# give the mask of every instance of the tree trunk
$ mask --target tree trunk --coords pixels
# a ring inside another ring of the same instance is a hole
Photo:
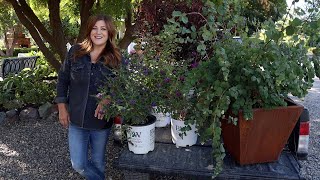
[[[139,22],[136,22],[133,26],[132,23],[132,13],[130,8],[128,9],[127,10],[127,14],[125,20],[125,26],[126,28],[124,37],[119,41],[118,47],[121,49],[126,49],[129,45],[134,39],[135,38],[134,36],[135,28]]]
[[[33,12],[29,12],[30,7],[26,4],[24,0],[20,0],[18,5],[18,1],[14,0],[8,0],[9,3],[11,3],[20,21],[29,31],[31,35],[48,61],[57,72],[60,69],[61,63],[55,56],[55,53],[53,52],[48,48],[46,46],[43,41],[41,37],[45,38],[45,36],[48,36],[49,44],[57,51],[59,46],[51,39],[54,39],[52,35],[48,34],[46,29],[42,29],[43,24],[40,22]],[[57,27],[53,27],[53,29],[55,28]],[[63,61],[63,59],[60,60]],[[61,53],[56,53],[59,54]]]
[[[9,44],[8,38],[6,33],[4,33],[4,36],[5,40],[4,38],[6,50],[5,52],[5,56],[8,57],[13,56],[14,48],[14,44],[15,44],[17,40],[17,36],[16,35],[15,30],[13,30],[13,40],[10,45],[10,42]]]
[[[62,24],[60,18],[60,10],[59,5],[60,0],[58,1],[49,0],[48,5],[50,13],[49,12],[50,25],[53,32],[51,35],[45,27],[40,21],[28,4],[27,4],[25,0],[18,0],[20,1],[12,0],[7,0],[13,7],[20,21],[29,31],[32,37],[35,41],[44,55],[47,59],[50,65],[57,71],[60,69],[61,64],[64,60],[66,53],[66,49],[65,45],[66,43],[64,34],[62,28]],[[45,44],[44,40],[48,42],[52,48],[49,49]],[[56,54],[60,57],[57,60]]]
[[[5,54],[4,56],[8,57],[9,56],[9,52],[10,46],[6,32],[5,31],[4,35],[5,49],[6,47]],[[11,45],[12,47],[12,44]]]
[[[66,41],[63,30],[60,15],[60,8],[59,3],[60,5],[60,0],[49,0],[48,2],[49,14],[50,24],[52,28],[52,36],[55,37],[54,40],[55,48],[57,48],[57,52],[62,60],[64,60],[67,52],[66,45]]]
[[[90,11],[94,4],[94,0],[81,0],[80,3],[80,16],[81,20],[80,29],[77,39],[77,41],[78,43],[83,41],[85,37],[86,29],[87,22],[91,14],[91,12]]]
[[[7,50],[7,42],[8,44],[6,32],[4,32],[4,43]],[[6,55],[1,49],[0,51],[0,56],[5,57],[6,57]]]
[[[118,46],[121,49],[126,49],[133,40],[135,39],[133,35],[134,32],[132,28],[128,29],[126,29],[124,37],[119,41]]]
[[[0,52],[0,56],[5,57],[6,55],[1,49]]]

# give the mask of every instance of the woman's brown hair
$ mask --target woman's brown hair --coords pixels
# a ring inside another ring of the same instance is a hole
[[[75,57],[80,57],[85,55],[93,51],[93,44],[90,38],[90,34],[93,28],[97,21],[103,20],[106,24],[106,26],[108,33],[108,39],[106,45],[106,46],[99,56],[104,58],[104,64],[112,68],[118,68],[121,62],[121,55],[119,50],[116,46],[114,42],[115,37],[116,35],[116,31],[112,21],[112,18],[108,16],[102,15],[94,15],[96,16],[91,16],[88,21],[87,26],[85,37],[81,44],[80,42],[80,47],[75,53]]]

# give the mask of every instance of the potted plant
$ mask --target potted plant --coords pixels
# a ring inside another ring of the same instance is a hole
[[[106,86],[101,89],[101,94],[100,99],[108,99],[111,101],[104,108],[107,113],[106,119],[110,119],[110,117],[115,117],[120,115],[124,122],[124,126],[122,126],[126,131],[129,149],[136,154],[145,154],[154,149],[155,117],[151,115],[152,107],[156,105],[154,102],[156,101],[155,97],[148,84],[147,78],[149,75],[150,69],[143,63],[143,59],[137,56],[133,56],[130,58],[125,58],[122,66],[118,69],[113,69],[114,77],[108,79]]]
[[[161,114],[162,118],[166,114],[170,114],[170,118],[172,141],[178,147],[184,147],[196,144],[198,136],[194,121],[191,123],[188,121],[191,111],[188,110],[191,109],[190,99],[192,96],[192,89],[186,92],[182,90],[185,85],[185,76],[189,69],[194,67],[195,65],[184,60],[178,61],[175,59],[176,55],[176,48],[173,43],[164,44],[163,37],[164,33],[157,36],[145,36],[147,37],[145,50],[147,51],[143,58],[145,63],[152,71],[152,76],[148,76],[148,81],[154,95],[158,96],[157,105],[157,114]],[[162,124],[168,123],[166,122]]]
[[[173,67],[172,73],[168,76],[167,97],[165,101],[171,114],[171,134],[173,143],[178,147],[182,147],[191,146],[196,144],[198,136],[197,129],[196,129],[194,121],[189,121],[191,115],[191,111],[193,104],[190,102],[193,97],[193,89],[189,89],[188,91],[184,91],[183,88],[185,85],[185,77],[187,72],[190,65],[186,62],[182,61],[177,62],[171,63],[170,67]]]
[[[167,122],[162,122],[159,117],[163,118],[165,114],[169,113],[170,111],[167,99],[169,98],[167,90],[170,85],[170,79],[173,69],[171,66],[165,66],[165,61],[160,60],[160,58],[165,58],[168,62],[170,59],[166,52],[162,52],[160,57],[157,40],[150,36],[146,35],[147,39],[143,41],[144,51],[138,54],[126,55],[123,65],[118,69],[113,69],[114,77],[107,80],[106,86],[101,89],[101,94],[100,99],[110,99],[110,103],[104,107],[107,115],[106,119],[110,119],[112,117],[121,116],[124,122],[124,126],[122,126],[126,131],[129,149],[130,150],[137,154],[145,154],[154,149],[154,134],[156,123],[167,125]],[[142,132],[141,128],[147,128]],[[141,43],[135,46],[139,46],[143,43]],[[134,47],[138,49],[142,47]],[[152,115],[152,114],[157,115],[157,117]]]
[[[185,84],[179,89],[186,94],[190,89],[194,89],[194,98],[191,99],[190,120],[196,123],[200,137],[202,141],[212,140],[213,154],[215,161],[215,177],[221,170],[225,154],[224,145],[232,154],[235,147],[226,145],[229,139],[242,139],[241,133],[236,135],[234,130],[229,132],[222,128],[221,123],[225,120],[232,122],[235,126],[242,127],[242,123],[254,123],[244,128],[253,128],[256,122],[261,121],[255,119],[257,111],[267,112],[277,108],[276,113],[284,113],[291,117],[282,124],[278,118],[273,122],[264,122],[260,129],[267,131],[260,136],[264,140],[273,139],[269,144],[278,144],[277,150],[281,151],[302,110],[301,106],[294,105],[286,100],[288,93],[302,98],[312,86],[314,74],[314,67],[307,57],[307,45],[305,39],[300,38],[303,33],[303,27],[309,23],[296,19],[280,22],[266,21],[254,35],[248,35],[245,20],[237,12],[238,5],[234,2],[214,3],[209,1],[204,3],[202,11],[187,13],[175,11],[161,35],[163,44],[177,48],[172,52],[180,55],[175,58],[179,61],[184,60],[196,65],[190,68],[185,77]],[[266,126],[267,124],[288,125],[275,132],[270,133],[270,129]],[[188,21],[190,16],[195,16],[199,17],[198,25]],[[270,138],[265,137],[287,130],[285,135]],[[284,110],[284,106],[290,106],[289,109],[298,109],[293,114],[290,110]],[[246,144],[255,148],[261,148],[260,144],[253,144]],[[242,37],[240,42],[234,39],[235,35]],[[270,160],[263,159],[263,162],[276,160],[274,158]],[[238,140],[237,144],[241,146],[243,142]],[[221,133],[226,133],[221,140]],[[275,115],[266,120],[274,119]],[[233,134],[232,138],[226,137]],[[251,159],[249,163],[255,163]],[[186,49],[190,51],[183,53]],[[279,143],[274,141],[280,139]],[[254,152],[259,153],[259,149]]]

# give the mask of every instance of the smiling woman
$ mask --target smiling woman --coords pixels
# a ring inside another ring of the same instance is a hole
[[[81,43],[74,46],[70,49],[66,59],[59,73],[57,88],[57,96],[55,101],[58,103],[59,113],[59,122],[66,128],[68,128],[70,158],[74,169],[87,179],[93,179],[97,180],[104,179],[105,155],[107,141],[112,125],[112,121],[108,121],[102,120],[105,115],[102,107],[109,103],[108,99],[103,100],[99,104],[96,97],[99,93],[98,89],[106,83],[108,79],[114,76],[111,70],[120,66],[120,53],[114,42],[116,32],[111,18],[103,15],[97,15],[90,18],[88,22],[85,36],[85,40]],[[88,159],[88,152],[91,151],[91,159]]]
[[[91,61],[95,63],[96,62],[100,52],[101,52],[101,48],[102,50],[106,45],[108,38],[108,32],[105,21],[101,20],[97,21],[91,31],[90,36],[94,49],[91,53],[90,51]]]

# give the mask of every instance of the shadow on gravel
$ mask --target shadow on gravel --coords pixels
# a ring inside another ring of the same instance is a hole
[[[45,120],[41,120],[19,121],[13,124],[8,124],[0,125],[0,180],[49,180],[53,179],[62,180],[85,180],[77,174],[72,168],[69,158],[69,154],[67,140],[67,130],[61,127],[57,119],[57,114],[54,114]],[[111,134],[107,149],[106,158],[108,162],[106,169],[106,175],[112,176],[112,180],[124,180],[123,171],[114,169],[112,165],[114,160],[118,155],[122,148],[121,146],[113,142],[113,137]],[[151,175],[150,180],[181,180],[186,178],[169,176]]]
[[[66,130],[62,129],[53,116],[45,120],[41,120],[19,121],[13,124],[7,124],[0,126],[0,162],[1,166],[0,173],[0,178],[7,179],[81,179],[73,173],[69,159],[66,137]]]

